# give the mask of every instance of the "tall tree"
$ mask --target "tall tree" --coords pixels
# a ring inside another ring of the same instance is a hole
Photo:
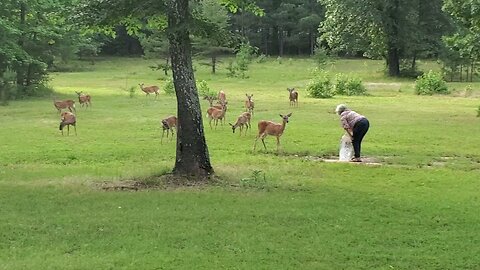
[[[480,3],[475,0],[445,0],[444,5],[444,10],[452,16],[456,27],[455,32],[450,35],[444,37],[444,41],[447,48],[447,51],[443,58],[444,63],[450,63],[453,73],[456,69],[460,69],[460,80],[462,80],[462,71],[466,69],[467,81],[470,72],[470,81],[473,81],[473,74],[478,61],[480,61]]]
[[[163,1],[149,0],[134,1],[126,0],[109,1],[97,0],[84,1],[80,8],[84,22],[104,25],[124,23],[134,31],[139,29],[144,21],[153,20],[166,15],[168,19],[167,34],[170,46],[170,51],[175,90],[177,101],[178,125],[176,155],[175,166],[173,170],[173,174],[197,177],[206,177],[214,172],[210,162],[208,149],[205,139],[202,118],[192,65],[190,33],[195,32],[201,32],[203,21],[194,14],[189,6],[190,0],[167,0]],[[220,0],[220,2],[232,11],[236,11],[239,5],[245,8],[259,11],[251,0]]]
[[[383,57],[386,61],[389,76],[400,76],[400,64],[402,59],[410,59],[419,53],[438,52],[439,47],[429,48],[426,44],[435,44],[432,40],[436,40],[436,45],[440,44],[440,36],[447,30],[442,26],[447,22],[441,8],[442,0],[423,1],[419,0],[368,0],[364,1],[348,0],[322,0],[326,7],[326,19],[321,25],[322,39],[334,50],[357,55],[360,52],[369,57]]]

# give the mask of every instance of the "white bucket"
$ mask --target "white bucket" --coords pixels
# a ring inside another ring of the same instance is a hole
[[[341,139],[340,142],[339,157],[339,161],[349,161],[353,158],[354,154],[354,151],[352,142],[351,138],[348,134],[344,134]]]

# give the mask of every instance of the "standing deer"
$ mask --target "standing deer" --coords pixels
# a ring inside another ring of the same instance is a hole
[[[253,149],[255,152],[256,146],[257,141],[260,137],[261,139],[265,149],[266,151],[266,146],[264,142],[264,138],[268,135],[271,135],[276,137],[277,141],[277,152],[279,149],[280,141],[280,137],[283,133],[285,129],[286,125],[289,121],[289,117],[293,114],[291,113],[287,114],[289,115],[279,115],[281,116],[283,121],[282,124],[275,123],[270,121],[264,121],[266,120],[259,121],[258,126],[258,134],[255,140],[254,146]]]
[[[66,125],[67,127],[67,133],[69,136],[69,126],[71,125],[73,126],[75,131],[75,135],[77,135],[76,128],[76,116],[71,112],[63,112],[61,115],[61,122],[59,128],[62,132],[62,137],[63,135],[63,129]]]
[[[289,93],[290,106],[297,106],[298,108],[298,92],[294,89],[296,88],[288,88],[286,89],[290,92]]]
[[[249,127],[250,128],[251,127],[250,123],[251,115],[249,112],[244,112],[238,117],[236,123],[232,125],[230,122],[229,124],[232,128],[233,133],[235,133],[235,129],[239,127],[240,129],[240,137],[244,126],[245,125],[246,127],[245,132],[245,136]]]
[[[163,131],[161,141],[162,144],[165,131],[167,132],[167,139],[169,135],[169,131],[171,131],[171,139],[173,139],[174,132],[173,129],[176,128],[177,122],[177,117],[172,115],[162,120],[161,120]]]
[[[213,119],[215,123],[215,130],[217,127],[219,119],[223,126],[222,119],[224,119],[226,110],[226,104],[222,103],[221,102],[222,108],[220,109],[214,107],[210,107],[207,111],[207,118],[209,118],[209,124],[211,128],[213,128],[211,123]]]
[[[142,91],[146,93],[146,97],[147,96],[151,93],[155,93],[155,98],[157,98],[159,94],[159,87],[157,86],[144,86],[144,83],[139,84],[139,85]]]
[[[72,108],[76,113],[75,104],[76,103],[72,100],[56,101],[54,97],[53,102],[53,103],[55,107],[58,111],[60,113],[61,113],[61,109],[67,109],[67,107],[69,111],[72,112]]]
[[[245,101],[245,107],[247,112],[249,112],[253,115],[254,106],[253,95],[254,94],[250,95],[246,94],[247,99]]]
[[[78,96],[79,102],[81,105],[82,108],[85,104],[86,106],[87,109],[90,105],[91,107],[91,96],[87,94],[87,96],[85,93],[84,95],[82,91],[79,92],[75,91],[75,92]]]
[[[220,91],[219,92],[217,98],[218,99],[218,103],[223,104],[221,103],[225,104],[227,100],[226,101],[226,96],[224,91],[222,90]]]

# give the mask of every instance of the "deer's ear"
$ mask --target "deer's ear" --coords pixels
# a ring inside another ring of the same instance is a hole
[[[283,118],[284,116],[282,114],[278,114],[281,115],[279,116]]]
[[[248,94],[244,94],[247,96],[248,98]]]
[[[290,113],[286,116],[290,117],[292,114],[293,113]]]

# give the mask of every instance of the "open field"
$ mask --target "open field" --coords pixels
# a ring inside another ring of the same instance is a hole
[[[50,83],[61,98],[76,98],[74,90],[92,94],[92,109],[84,110],[77,104],[78,136],[61,136],[58,129],[59,115],[48,98],[12,102],[9,106],[0,108],[0,269],[480,269],[480,196],[480,118],[476,117],[480,99],[480,83],[473,83],[471,97],[462,97],[467,84],[450,84],[456,91],[450,96],[414,96],[412,80],[384,78],[381,61],[341,60],[327,68],[333,74],[342,72],[362,78],[371,95],[362,97],[337,96],[331,99],[319,100],[306,97],[305,87],[315,64],[309,59],[283,59],[282,65],[274,60],[252,64],[248,79],[227,78],[223,62],[217,75],[210,74],[208,67],[196,63],[196,80],[206,80],[212,89],[226,91],[229,102],[227,121],[233,122],[242,109],[245,93],[254,94],[256,111],[253,120],[253,130],[241,137],[227,126],[213,130],[204,122],[212,164],[222,182],[213,186],[173,188],[132,192],[105,191],[100,188],[101,183],[146,178],[169,171],[174,165],[175,142],[166,140],[160,145],[160,119],[176,112],[176,99],[163,93],[156,101],[153,96],[145,97],[137,83],[165,85],[162,74],[147,67],[155,61],[129,58],[111,58],[99,62],[87,71],[52,74]],[[370,119],[371,128],[364,140],[362,154],[379,162],[380,166],[320,162],[320,158],[337,155],[339,140],[343,132],[333,111],[337,103],[345,103]],[[267,137],[267,153],[259,143],[256,153],[252,148],[257,129],[256,122],[261,119],[281,121],[278,114],[293,113],[282,139],[282,152],[276,153],[274,137]],[[299,87],[299,108],[289,108],[287,87]],[[137,86],[137,94],[131,99],[123,89],[127,86]],[[427,62],[421,67],[436,68],[435,64]],[[208,103],[202,99],[202,112],[206,111]]]

